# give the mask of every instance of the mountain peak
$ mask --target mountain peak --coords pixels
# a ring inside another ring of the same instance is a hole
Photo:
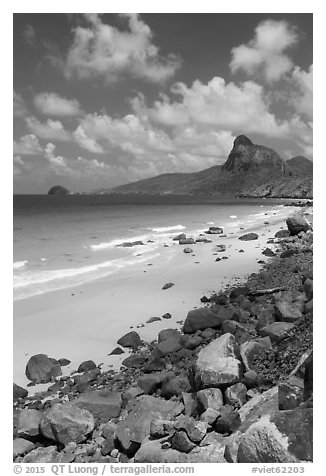
[[[260,167],[284,170],[284,162],[275,151],[265,146],[253,144],[251,140],[244,135],[239,135],[234,141],[233,147],[226,161],[222,167],[223,170],[229,172],[243,172]]]

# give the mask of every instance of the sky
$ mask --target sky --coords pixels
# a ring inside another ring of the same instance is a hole
[[[249,13],[233,14],[211,13],[97,14],[15,13],[13,23],[13,140],[14,193],[46,193],[51,186],[60,184],[75,192],[107,188],[168,172],[194,172],[226,161],[236,135],[245,134],[254,142],[271,147],[285,160],[297,155],[313,159],[312,148],[312,14],[255,14]]]

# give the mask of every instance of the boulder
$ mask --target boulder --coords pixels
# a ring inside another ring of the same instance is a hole
[[[218,244],[220,245],[216,245],[215,250],[217,252],[225,252],[226,250],[226,245],[222,244]]]
[[[131,355],[122,361],[121,364],[128,368],[137,367],[138,367],[144,364],[146,360],[146,358],[144,355],[140,354],[131,354]]]
[[[97,366],[92,360],[87,360],[89,361],[85,361],[80,364],[77,370],[80,374],[81,373],[88,371],[93,370],[98,367]]]
[[[159,343],[172,337],[180,338],[181,335],[178,329],[174,329],[170,328],[169,329],[165,329],[161,330],[158,334],[158,341]]]
[[[278,388],[278,402],[279,410],[290,410],[295,408],[299,406],[299,404],[303,401],[304,391],[304,382],[300,379],[295,377],[291,377],[286,380],[279,383]]]
[[[39,447],[31,451],[23,458],[21,462],[24,463],[51,463],[58,462],[59,453],[58,452],[56,446],[48,446],[46,447]]]
[[[170,313],[166,312],[168,313],[163,314],[162,318],[167,319],[171,319],[171,317],[172,317]]]
[[[217,433],[229,435],[239,428],[241,421],[240,416],[238,411],[234,409],[231,405],[225,405],[219,409],[220,416],[216,420],[214,425],[214,429]]]
[[[24,389],[26,388],[21,387],[14,383],[13,384],[13,401],[15,401],[21,398],[23,398],[27,397],[28,394],[28,390]]]
[[[251,389],[255,387],[257,385],[258,381],[258,377],[257,373],[253,370],[248,370],[250,371],[245,372],[243,376],[242,382],[246,387],[247,389]]]
[[[61,367],[67,366],[72,362],[68,359],[64,358],[60,358],[59,360],[58,358],[58,363],[59,363]]]
[[[267,336],[271,338],[272,342],[278,343],[279,342],[288,336],[289,331],[294,327],[294,323],[284,322],[275,322],[263,328],[262,328],[260,332],[262,336]]]
[[[187,248],[184,248],[183,252],[187,254],[193,253],[193,250],[189,247],[185,247]]]
[[[76,404],[66,403],[62,404],[58,403],[45,412],[40,424],[41,433],[47,438],[65,445],[71,442],[79,443],[83,441],[87,438],[87,435],[93,431],[95,423],[93,415],[88,411],[82,408],[79,408]]]
[[[173,238],[174,241],[178,241],[181,240],[186,239],[186,235],[185,233],[181,233],[174,237]]]
[[[290,236],[290,234],[289,230],[278,230],[280,231],[276,232],[274,236],[277,238],[284,238]]]
[[[210,343],[200,351],[195,365],[196,373],[196,385],[203,388],[216,387],[220,387],[224,388],[239,382],[242,377],[242,365],[238,358],[240,355],[239,347],[232,334],[225,334]]]
[[[306,278],[303,284],[303,288],[306,295],[307,301],[310,301],[313,297],[313,280],[309,278]]]
[[[182,395],[183,392],[188,392],[192,389],[188,378],[184,375],[173,375],[173,376],[165,378],[163,381],[161,389],[161,396],[165,398],[170,398],[176,396]]]
[[[136,386],[130,386],[132,387],[128,387],[122,394],[122,399],[125,404],[126,404],[130,401],[128,400],[133,400],[137,397],[145,393],[143,391],[140,387]]]
[[[194,349],[203,343],[203,339],[201,336],[197,335],[193,335],[185,334],[186,335],[182,335],[180,339],[181,346],[187,349]]]
[[[243,406],[246,402],[247,389],[245,385],[242,383],[238,383],[234,385],[231,385],[233,386],[227,388],[225,392],[225,400],[226,404],[230,405],[236,408],[239,408]]]
[[[280,297],[275,299],[275,305],[274,303],[276,317],[279,321],[288,322],[294,322],[298,319],[302,317],[302,315],[304,308],[304,301],[292,301],[288,299]]]
[[[160,342],[155,348],[161,357],[162,356],[168,355],[168,354],[176,352],[181,349],[180,336],[172,336]]]
[[[169,420],[157,419],[151,421],[150,428],[150,436],[154,438],[160,438],[174,433],[174,422]]]
[[[185,453],[189,453],[191,450],[195,448],[196,444],[190,440],[186,432],[184,431],[177,431],[173,436],[171,441],[172,447],[178,451]]]
[[[181,415],[177,419],[174,425],[174,428],[179,431],[180,430],[184,430],[189,438],[192,442],[199,443],[205,437],[207,430],[207,424],[204,422],[195,420],[189,416]]]
[[[13,458],[15,458],[18,456],[23,456],[27,453],[34,449],[35,445],[34,443],[23,438],[15,438],[13,441]]]
[[[293,256],[295,253],[296,255],[296,250],[292,249],[287,249],[282,252],[281,251],[280,258],[284,259],[282,258],[289,258]]]
[[[219,410],[219,408],[223,406],[223,396],[221,390],[218,388],[207,388],[201,390],[197,392],[197,398],[202,408],[202,409],[206,410],[210,408],[215,410]]]
[[[184,406],[184,412],[186,416],[196,416],[199,412],[199,403],[195,393],[186,392],[182,392],[182,399]]]
[[[248,241],[257,240],[258,238],[258,234],[254,233],[249,233],[245,234],[239,237],[239,240],[244,241]]]
[[[220,313],[216,310],[211,308],[204,307],[195,309],[188,312],[186,319],[183,326],[183,331],[185,334],[189,334],[201,329],[212,328],[216,328],[220,327],[224,319],[225,319],[221,311]]]
[[[140,346],[142,342],[138,333],[134,331],[131,331],[120,338],[117,342],[117,343],[123,347],[127,347],[135,349],[139,347]]]
[[[170,288],[174,286],[174,283],[170,282],[169,282],[165,284],[164,284],[162,288],[162,290],[165,290]]]
[[[209,425],[213,425],[217,419],[220,415],[220,413],[219,411],[212,408],[207,408],[200,416],[200,421],[206,422]]]
[[[111,351],[109,355],[119,355],[125,352],[124,351],[124,350],[119,347],[117,347],[115,348]]]
[[[181,239],[179,240],[179,244],[182,245],[195,244],[195,240],[192,238],[184,238],[186,239]]]
[[[243,435],[240,440],[237,457],[237,462],[242,463],[294,463],[302,461],[312,461],[312,409],[295,409],[275,413],[274,415],[267,414],[260,418],[260,420],[252,424]]]
[[[31,357],[28,362],[26,366],[25,373],[26,377],[31,381],[37,384],[42,383],[47,383],[51,381],[55,377],[62,375],[61,367],[59,363],[54,359],[49,358],[46,354],[38,354]]]
[[[208,230],[204,232],[207,234],[223,234],[223,229],[221,227],[211,226],[210,226]]]
[[[142,389],[145,394],[151,394],[155,392],[162,384],[163,380],[174,375],[172,372],[152,372],[154,373],[146,374],[142,375],[138,380],[138,386]]]
[[[286,221],[287,226],[291,236],[298,235],[301,231],[305,232],[311,229],[311,227],[308,221],[307,220],[301,213],[298,213],[293,216],[288,218]]]
[[[150,426],[153,419],[163,419],[168,420],[173,419],[182,412],[184,407],[181,403],[170,400],[166,400],[147,395],[142,395],[134,401],[130,401],[127,406],[127,414],[118,424],[116,432],[116,436],[122,449],[128,455],[134,455],[139,448],[140,444],[144,441],[146,437],[150,435]]]
[[[270,248],[267,248],[263,250],[262,254],[268,257],[272,257],[276,255]]]
[[[150,318],[145,322],[148,323],[152,323],[157,321],[161,321],[161,318],[157,316],[154,316]]]
[[[95,390],[81,394],[78,398],[73,401],[73,405],[77,405],[79,408],[84,409],[91,413],[95,417],[103,421],[107,421],[111,419],[119,416],[121,409],[122,404],[122,400],[120,392],[116,392],[107,390]]]
[[[268,336],[263,338],[261,338],[245,342],[241,344],[240,351],[242,361],[247,371],[254,370],[253,366],[253,362],[256,357],[267,349],[271,347],[271,340]]]
[[[40,411],[32,409],[24,409],[19,412],[17,431],[19,436],[35,436],[39,434],[39,426],[43,415]]]
[[[244,286],[238,286],[240,287],[233,288],[230,293],[229,297],[230,301],[234,301],[238,299],[241,296],[246,296],[250,291],[248,287]]]

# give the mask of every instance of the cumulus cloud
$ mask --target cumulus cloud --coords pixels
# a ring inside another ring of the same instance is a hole
[[[21,118],[25,117],[27,115],[27,111],[26,104],[21,94],[17,93],[14,89],[13,94],[13,113],[14,117]]]
[[[57,140],[66,142],[71,140],[71,133],[65,130],[64,126],[60,121],[56,120],[49,119],[44,123],[40,122],[37,118],[33,117],[27,117],[25,120],[28,129],[34,134],[40,138],[47,140]]]
[[[35,96],[34,100],[34,104],[37,109],[41,114],[51,116],[63,116],[67,117],[72,116],[77,116],[81,114],[81,108],[79,102],[75,99],[68,99],[61,97],[57,94],[53,92],[44,92]]]
[[[154,122],[168,126],[184,126],[190,124],[196,124],[201,126],[212,127],[217,131],[224,130],[239,132],[266,134],[268,136],[278,137],[284,135],[284,126],[270,111],[265,92],[262,86],[252,81],[247,81],[239,85],[232,82],[228,83],[221,77],[215,77],[205,85],[197,79],[190,87],[183,83],[176,83],[172,89],[173,93],[178,96],[178,100],[173,102],[166,96],[155,102],[152,107],[147,107],[142,97],[132,101],[133,108],[140,115],[148,115]]]
[[[38,139],[34,134],[28,134],[21,137],[18,142],[16,141],[13,142],[13,152],[14,154],[25,155],[38,155],[43,152]]]
[[[121,14],[120,16],[127,21],[128,31],[121,31],[115,27],[104,23],[99,14],[86,14],[87,27],[78,26],[74,30],[74,37],[73,42],[68,52],[64,67],[65,77],[70,78],[88,79],[95,77],[101,77],[108,83],[115,82],[118,78],[128,76],[147,80],[156,83],[163,82],[172,77],[181,64],[180,59],[172,53],[165,57],[160,55],[159,49],[152,41],[153,34],[149,26],[141,20],[137,14]]]
[[[291,103],[297,112],[306,116],[311,119],[313,115],[313,65],[312,64],[308,70],[309,71],[305,71],[297,66],[293,70],[291,78]]]
[[[237,71],[242,70],[251,75],[258,72],[263,74],[267,81],[272,82],[277,81],[292,70],[293,66],[292,60],[285,52],[291,47],[297,44],[299,39],[298,34],[295,28],[285,21],[277,21],[269,19],[258,24],[255,30],[255,37],[246,44],[242,44],[232,49],[232,59],[230,63],[230,68],[233,73]]]

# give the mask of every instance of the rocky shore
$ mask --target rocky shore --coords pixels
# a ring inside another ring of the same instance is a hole
[[[273,247],[263,250],[263,268],[241,285],[199,298],[200,307],[189,311],[180,329],[168,328],[160,331],[155,342],[143,342],[137,332],[132,331],[120,338],[113,353],[122,353],[124,349],[131,349],[131,353],[124,361],[120,371],[102,371],[101,366],[90,360],[81,363],[76,371],[69,375],[62,375],[62,367],[70,362],[66,359],[56,360],[44,354],[34,355],[27,363],[25,375],[32,383],[50,383],[46,391],[29,396],[27,390],[14,384],[13,458],[15,462],[37,463],[50,462],[83,463],[100,462],[133,463],[238,463],[284,463],[312,461],[312,341],[313,285],[312,263],[313,245],[312,217],[303,206],[297,214],[287,219],[286,226],[266,241]],[[251,233],[240,236],[242,240],[256,240],[258,235]],[[213,227],[206,235],[223,233],[223,229]],[[180,235],[179,242],[188,238]],[[162,318],[170,319],[167,312]]]

